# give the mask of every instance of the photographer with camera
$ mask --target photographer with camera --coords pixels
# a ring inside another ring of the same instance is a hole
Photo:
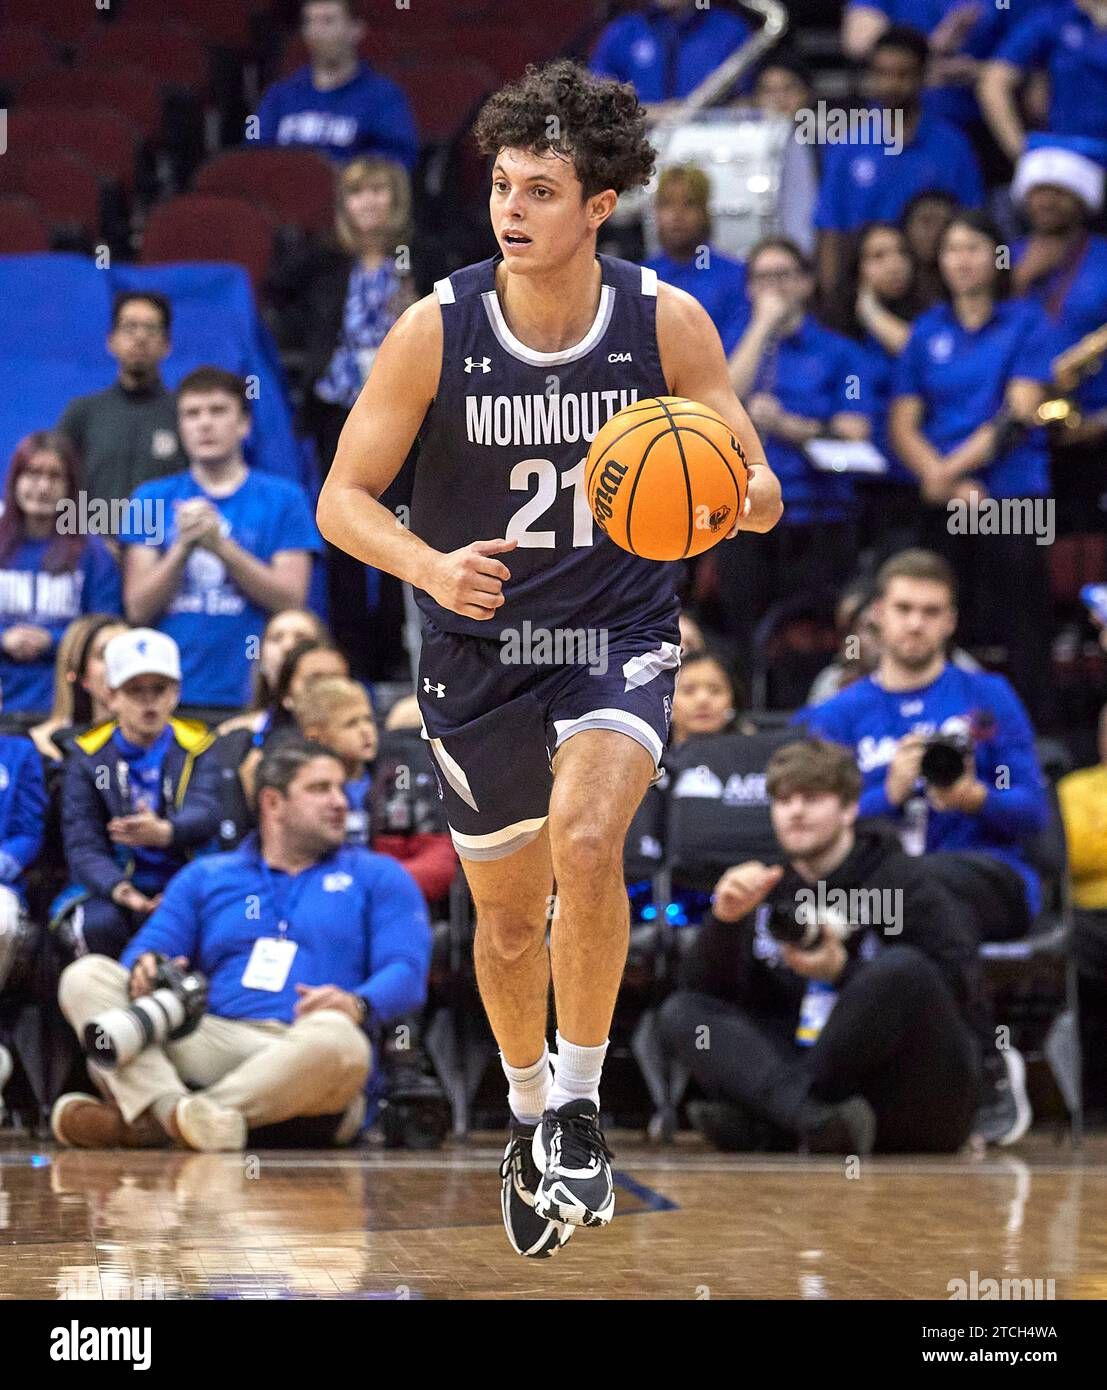
[[[232,852],[200,858],[176,875],[158,907],[118,961],[91,955],[70,964],[60,979],[61,1010],[84,1042],[91,1075],[110,1100],[70,1093],[55,1103],[51,1125],[59,1143],[79,1147],[146,1147],[174,1141],[200,1151],[242,1150],[248,1131],[299,1117],[334,1117],[333,1142],[351,1142],[360,1129],[372,1052],[369,1038],[425,1001],[431,935],[422,894],[408,873],[390,857],[345,845],[347,809],[344,766],[327,748],[303,740],[287,740],[263,757],[255,780],[259,828]]]
[[[956,585],[952,570],[938,554],[910,549],[888,560],[877,574],[873,615],[879,631],[880,655],[876,670],[828,701],[801,711],[795,719],[810,732],[853,748],[862,776],[861,815],[893,821],[907,854],[927,854],[930,870],[974,910],[983,940],[1005,940],[1025,936],[1041,907],[1041,884],[1023,845],[1046,825],[1048,804],[1028,715],[1007,680],[994,673],[965,671],[948,660],[946,650],[957,624]]]
[[[681,986],[660,1009],[665,1047],[690,1069],[709,1100],[689,1108],[694,1122],[721,1149],[800,1146],[811,1153],[954,1152],[968,1139],[979,1080],[973,1032],[979,1000],[979,972],[973,928],[948,893],[880,827],[856,828],[861,778],[849,752],[832,743],[809,738],[777,749],[765,774],[773,827],[787,863],[775,866],[753,861],[727,869],[716,886],[712,909],[681,969]]]
[[[910,549],[888,560],[877,574],[874,614],[882,650],[876,670],[827,702],[800,712],[796,720],[811,732],[853,748],[862,777],[861,816],[882,818],[895,825],[906,853],[926,856],[927,871],[972,912],[981,941],[1011,940],[1026,935],[1041,907],[1041,883],[1024,847],[1047,823],[1046,791],[1027,714],[1010,684],[1000,674],[964,671],[947,659],[946,649],[957,625],[956,585],[952,570],[938,554]],[[989,1142],[1009,1145],[1022,1136],[1031,1121],[1023,1061],[1015,1048],[984,1052],[986,1102],[977,1131]]]

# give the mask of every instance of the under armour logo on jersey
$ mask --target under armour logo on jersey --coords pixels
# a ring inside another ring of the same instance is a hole
[[[491,372],[491,358],[485,357],[476,362],[471,356],[467,356],[464,369],[465,373],[469,374],[476,369],[481,370],[483,374]]]
[[[434,693],[437,698],[443,698],[445,694],[445,685],[441,683],[433,684],[429,678],[424,678],[424,693]]]

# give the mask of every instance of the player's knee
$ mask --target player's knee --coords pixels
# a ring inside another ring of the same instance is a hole
[[[501,912],[478,912],[476,935],[477,948],[495,956],[502,961],[512,963],[523,959],[544,947],[546,934],[546,920],[528,920],[517,913]]]
[[[614,872],[621,875],[623,840],[602,817],[589,808],[584,808],[551,826],[551,846],[556,876],[560,884],[586,879],[603,878]]]

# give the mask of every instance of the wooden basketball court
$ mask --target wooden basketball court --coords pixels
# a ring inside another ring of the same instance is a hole
[[[718,1155],[690,1136],[669,1147],[645,1146],[637,1134],[615,1134],[618,1216],[607,1230],[578,1232],[555,1260],[530,1262],[512,1254],[501,1229],[497,1172],[503,1141],[492,1133],[427,1154],[372,1149],[227,1155],[69,1151],[16,1139],[0,1144],[0,1299],[555,1298],[612,1299],[948,1299],[960,1281],[1041,1280],[1040,1296],[1074,1300],[1107,1298],[1107,1137],[1092,1137],[1079,1153],[1047,1136],[983,1157],[851,1160]]]

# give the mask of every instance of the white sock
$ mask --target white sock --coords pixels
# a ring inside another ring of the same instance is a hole
[[[548,1047],[544,1044],[541,1057],[533,1064],[519,1069],[508,1064],[501,1053],[501,1063],[509,1084],[508,1101],[511,1112],[521,1124],[536,1124],[547,1107],[547,1097],[550,1087],[550,1064]]]
[[[547,1108],[557,1109],[573,1100],[588,1099],[599,1107],[599,1088],[604,1060],[610,1041],[594,1046],[581,1046],[568,1042],[558,1031],[554,1082],[550,1090]]]

